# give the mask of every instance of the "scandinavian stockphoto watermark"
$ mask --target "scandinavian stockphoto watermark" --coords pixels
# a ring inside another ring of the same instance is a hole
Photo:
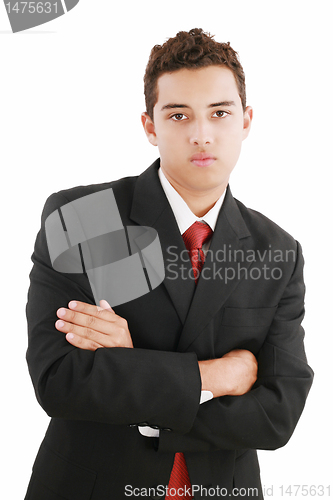
[[[235,249],[230,245],[224,244],[222,247],[214,251],[208,249],[205,256],[205,264],[200,274],[200,280],[221,280],[227,283],[230,281],[243,279],[256,281],[261,279],[268,280],[278,280],[282,279],[283,275],[282,263],[289,262],[295,263],[297,257],[295,249],[278,249],[274,248],[270,245],[264,249]],[[177,246],[170,246],[167,248],[166,269],[168,272],[168,279],[173,280],[179,279],[186,280],[193,280],[197,278],[197,271],[185,264],[189,259],[187,250],[178,251]]]
[[[58,17],[63,15],[73,9],[79,2],[79,0],[58,0],[44,1],[46,0],[28,1],[4,0],[4,2],[13,33],[21,31],[44,24]]]
[[[88,278],[96,304],[103,299],[108,301],[111,307],[127,303],[148,293],[160,285],[166,276],[168,280],[181,279],[196,279],[195,271],[190,263],[188,250],[171,246],[167,247],[164,258],[157,230],[144,226],[124,226],[121,217],[112,188],[104,190],[92,193],[64,204],[48,216],[45,222],[45,232],[51,264],[55,271],[72,274],[85,274]],[[214,251],[207,249],[204,265],[200,275],[200,280],[221,280],[227,283],[233,280],[248,279],[256,281],[260,279],[269,280],[280,280],[283,276],[283,262],[296,262],[296,250],[279,250],[270,245],[265,249],[247,250],[235,249],[230,245],[225,245]]]

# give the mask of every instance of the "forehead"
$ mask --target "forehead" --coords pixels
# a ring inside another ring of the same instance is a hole
[[[167,102],[202,102],[202,104],[227,100],[241,103],[235,78],[231,70],[222,66],[209,66],[204,68],[194,69],[183,69],[161,75],[158,79],[157,84],[157,93],[158,99],[156,105],[162,105]]]

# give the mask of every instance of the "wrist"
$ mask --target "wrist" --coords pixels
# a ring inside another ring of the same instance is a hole
[[[210,391],[213,395],[214,398],[223,396],[228,394],[232,389],[228,385],[226,370],[225,368],[226,360],[222,358],[218,358],[218,359],[199,361],[199,367],[201,379],[202,387],[201,386],[202,391]]]

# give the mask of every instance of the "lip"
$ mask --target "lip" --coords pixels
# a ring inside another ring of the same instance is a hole
[[[214,156],[208,153],[197,153],[191,156],[191,162],[195,164],[196,166],[205,167],[211,165],[216,159]]]

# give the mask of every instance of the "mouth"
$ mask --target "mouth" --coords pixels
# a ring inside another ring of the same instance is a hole
[[[216,159],[214,156],[208,153],[196,153],[198,154],[194,154],[191,158],[190,161],[197,166],[202,167],[206,167],[211,165]]]

